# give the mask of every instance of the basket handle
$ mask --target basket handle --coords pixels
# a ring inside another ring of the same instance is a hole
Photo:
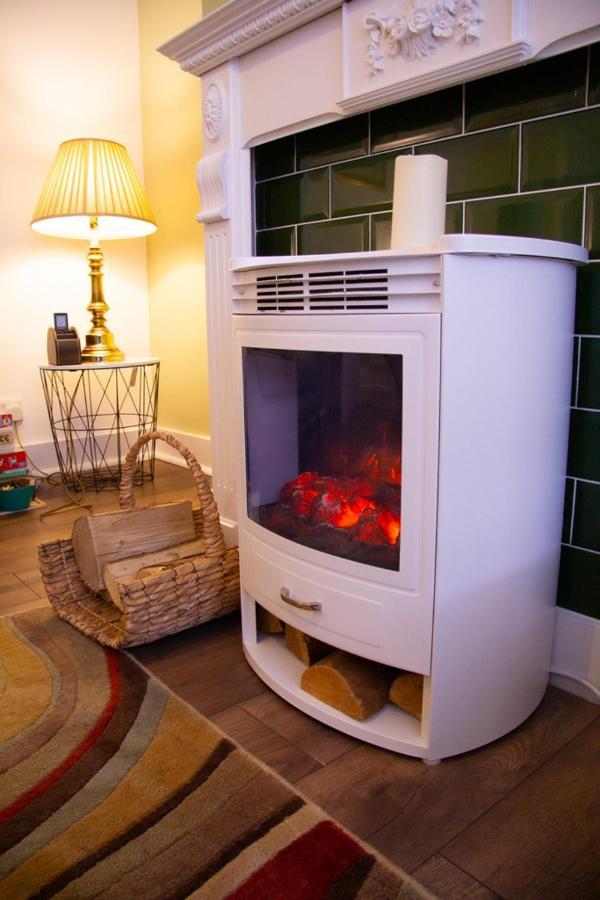
[[[202,532],[201,536],[205,543],[207,556],[218,556],[225,553],[225,544],[221,528],[218,508],[211,489],[209,480],[191,451],[169,433],[162,431],[151,431],[141,435],[129,449],[124,462],[119,490],[119,503],[122,510],[132,510],[136,507],[133,495],[133,476],[138,450],[151,441],[162,440],[178,451],[185,459],[192,474],[198,494],[202,516]]]

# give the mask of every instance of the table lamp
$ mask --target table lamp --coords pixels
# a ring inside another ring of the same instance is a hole
[[[91,282],[91,302],[87,308],[92,317],[92,328],[86,335],[82,358],[83,363],[110,362],[124,360],[124,353],[118,349],[111,331],[106,327],[105,316],[109,308],[103,296],[102,273],[103,256],[99,240],[141,237],[156,231],[154,217],[124,146],[113,141],[91,138],[68,140],[61,144],[43,189],[31,222],[32,229],[45,235],[89,240],[88,260]]]

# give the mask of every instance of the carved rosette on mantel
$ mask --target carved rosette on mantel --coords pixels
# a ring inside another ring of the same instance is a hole
[[[375,14],[367,15],[364,24],[368,31],[367,62],[369,75],[376,75],[384,70],[386,53],[390,58],[399,55],[409,61],[423,59],[433,53],[441,43],[451,40],[468,44],[480,38],[481,23],[485,20],[478,0],[439,0],[430,3],[410,2],[400,11],[386,18]]]
[[[204,130],[206,135],[211,142],[217,141],[221,136],[223,131],[224,115],[224,99],[219,87],[215,82],[211,82],[206,90],[203,105],[203,114]]]

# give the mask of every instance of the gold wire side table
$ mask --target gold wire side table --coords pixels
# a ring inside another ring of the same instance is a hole
[[[144,432],[157,430],[159,374],[159,359],[151,357],[112,363],[95,363],[65,366],[43,365],[39,367],[55,449],[62,478],[67,487],[100,490],[118,489],[121,478],[122,461],[129,449]],[[153,441],[146,444],[138,456],[134,473],[134,484],[139,485],[154,479],[155,445]]]

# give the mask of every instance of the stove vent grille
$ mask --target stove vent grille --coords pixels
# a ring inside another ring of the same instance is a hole
[[[282,258],[282,263],[251,258],[234,261],[232,289],[233,309],[238,314],[379,314],[407,312],[439,312],[441,308],[441,259],[439,255],[407,256],[381,252],[380,258],[358,258],[342,259],[347,254],[332,255],[328,260],[316,257]]]
[[[327,312],[388,311],[388,268],[369,269],[335,270],[259,275],[256,280],[256,307],[258,312]]]

